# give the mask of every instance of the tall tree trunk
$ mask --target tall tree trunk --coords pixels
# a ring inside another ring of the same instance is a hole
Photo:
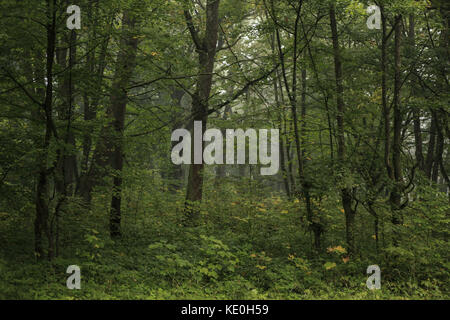
[[[345,112],[343,83],[342,72],[342,64],[340,51],[335,9],[335,5],[333,2],[330,7],[330,23],[332,35],[334,60],[336,88],[337,122],[337,141],[338,147],[337,154],[338,160],[341,166],[346,162],[346,154],[344,130],[344,118]],[[346,219],[346,237],[349,255],[354,256],[356,252],[355,241],[355,218],[356,212],[352,207],[352,196],[351,191],[348,187],[341,188],[341,197]]]
[[[292,130],[292,121],[288,121],[284,108],[282,113],[283,117],[283,130],[280,130],[280,133],[285,133],[281,135],[281,140],[283,140],[283,144],[285,147],[287,167],[287,172],[288,180],[290,187],[290,195],[293,196],[296,188],[294,175],[292,151],[291,144],[292,146],[291,140],[289,136]],[[283,92],[282,78],[277,71],[276,78],[278,79],[279,95],[280,100],[283,106],[285,106],[285,100]]]
[[[284,137],[286,134],[283,129],[284,115],[284,107],[280,99],[280,94],[282,95],[281,91],[279,95],[279,90],[282,91],[282,87],[278,88],[279,78],[279,74],[277,69],[273,78],[273,82],[275,102],[277,109],[278,118],[280,135],[281,135],[280,143],[279,148],[280,160],[281,172],[284,188],[288,198],[291,198],[291,189],[289,183],[288,176],[288,172],[286,166],[285,145],[284,141]],[[274,65],[276,64],[275,57],[275,35],[272,35],[271,40],[271,46],[272,52],[274,59]]]
[[[75,136],[72,128],[74,97],[73,95],[75,88],[72,78],[73,71],[72,70],[74,65],[76,65],[76,47],[77,35],[75,30],[70,30],[69,38],[67,42],[69,47],[67,60],[64,64],[69,68],[64,78],[63,87],[63,91],[64,111],[63,109],[64,120],[67,124],[64,140],[65,140],[65,145],[63,149],[62,160],[63,179],[64,187],[64,192],[69,195],[73,193],[75,183],[78,178],[77,161],[75,152],[76,148],[75,143]]]
[[[303,3],[303,1],[299,1],[296,11],[296,17],[294,25],[293,50],[292,59],[292,85],[291,90],[288,82],[284,55],[281,42],[280,32],[279,28],[276,28],[276,34],[278,49],[282,70],[282,74],[287,94],[290,102],[292,115],[293,115],[294,135],[296,146],[296,153],[298,161],[298,166],[299,184],[301,187],[301,192],[297,196],[304,198],[306,206],[306,214],[310,229],[314,235],[314,250],[318,252],[321,248],[321,239],[320,239],[323,229],[319,217],[315,216],[312,209],[310,192],[311,184],[305,177],[303,154],[299,129],[299,121],[297,111],[297,74],[298,52],[298,35],[301,11]]]
[[[402,224],[401,203],[402,198],[403,180],[401,157],[401,138],[402,122],[401,97],[401,49],[403,28],[401,15],[397,15],[395,19],[394,33],[395,35],[394,58],[394,88],[393,107],[394,111],[393,128],[393,146],[392,151],[394,183],[390,196],[392,215],[392,222],[394,225],[398,225]],[[398,238],[395,232],[394,241],[394,245],[398,245]]]
[[[43,143],[39,161],[39,168],[37,181],[36,198],[36,214],[34,226],[35,236],[35,253],[38,259],[42,259],[44,255],[42,240],[42,231],[47,236],[48,244],[48,259],[51,260],[54,255],[54,246],[52,233],[49,224],[49,208],[48,187],[50,170],[46,167],[49,158],[50,146],[52,136],[58,137],[53,121],[53,68],[55,51],[56,33],[56,0],[47,0],[47,18],[48,20],[46,25],[47,33],[46,64],[46,83],[45,98],[42,107],[45,117],[45,130]]]
[[[111,162],[113,173],[113,189],[110,213],[110,236],[115,239],[121,235],[121,209],[123,157],[123,148],[125,114],[127,102],[127,93],[126,89],[131,79],[134,70],[138,43],[135,30],[136,18],[126,10],[123,17],[123,27],[121,45],[122,50],[118,57],[112,89],[110,101],[110,107],[108,111],[108,117],[112,119],[113,137],[111,137],[113,141],[112,145]]]
[[[387,172],[388,176],[392,181],[393,178],[393,170],[391,160],[391,130],[390,109],[388,105],[387,96],[387,41],[388,41],[386,20],[384,5],[381,5],[380,8],[381,13],[382,33],[381,58],[381,75],[382,97],[383,120],[384,126],[384,159]]]
[[[62,49],[56,51],[56,62],[60,65],[61,69],[66,70],[59,81],[59,94],[61,98],[61,104],[58,109],[59,119],[61,122],[65,122],[65,128],[61,138],[63,142],[58,160],[56,173],[54,176],[54,182],[57,195],[57,201],[54,213],[54,217],[50,225],[52,232],[54,232],[55,256],[59,256],[59,222],[62,209],[66,202],[68,196],[73,194],[75,183],[78,179],[78,168],[75,150],[76,150],[75,137],[72,127],[74,102],[73,104],[75,87],[72,78],[73,68],[76,63],[76,43],[77,35],[75,30],[63,33],[63,41],[61,41]]]
[[[90,27],[92,33],[88,42],[87,67],[87,72],[93,75],[93,80],[92,84],[94,91],[90,88],[85,91],[83,95],[83,113],[84,119],[87,129],[83,134],[82,148],[83,152],[81,163],[81,172],[77,188],[77,192],[89,205],[91,198],[92,189],[96,183],[100,178],[97,170],[91,170],[95,168],[92,164],[93,160],[98,158],[98,151],[96,147],[96,151],[91,162],[92,136],[92,122],[96,117],[96,109],[102,95],[102,87],[104,72],[106,65],[106,58],[108,46],[111,38],[109,33],[102,41],[100,47],[100,53],[96,59],[95,50],[91,49],[96,45],[95,41],[97,37],[98,11],[97,5],[92,7],[92,2],[89,2],[90,7],[88,11],[88,22],[91,22]],[[112,18],[108,28],[110,29],[113,21]]]
[[[301,96],[301,125],[300,129],[301,143],[303,146],[303,159],[305,156],[305,147],[304,147],[306,143],[306,124],[307,126],[306,117],[306,95],[307,87],[306,78],[307,76],[306,65],[302,67],[301,76],[301,83],[302,87]]]
[[[196,141],[196,143],[201,143],[201,149],[203,152],[203,136],[207,123],[209,98],[212,85],[213,74],[218,36],[219,20],[219,6],[220,0],[207,0],[206,5],[206,27],[203,38],[200,38],[198,30],[194,26],[192,17],[188,9],[184,10],[187,25],[191,34],[192,39],[195,45],[198,56],[199,69],[196,90],[193,96],[192,113],[192,121],[201,121],[202,127],[202,134],[201,141]],[[185,208],[185,225],[196,224],[199,217],[199,212],[195,206],[202,200],[203,180],[204,165],[202,160],[200,163],[194,163],[194,153],[195,143],[192,143],[192,164],[190,165]]]
[[[420,170],[424,170],[424,167],[423,144],[421,128],[420,111],[421,110],[414,106],[413,111],[414,138],[415,140],[415,153],[416,161]],[[415,47],[415,19],[414,14],[410,14],[409,19],[409,35],[408,33],[409,38],[410,52],[410,59],[414,58],[413,54]],[[410,82],[412,94],[414,94],[416,87],[416,82],[413,76]],[[414,70],[414,74],[418,71]]]

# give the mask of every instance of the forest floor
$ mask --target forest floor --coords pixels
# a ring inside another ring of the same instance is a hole
[[[21,216],[2,213],[0,229],[0,299],[299,299],[449,299],[445,281],[424,278],[418,272],[412,277],[397,275],[395,269],[375,253],[353,259],[347,259],[342,239],[343,229],[329,230],[324,240],[327,249],[317,256],[311,249],[311,237],[302,224],[301,213],[296,207],[298,203],[276,197],[266,198],[250,197],[242,193],[237,201],[235,191],[220,195],[221,201],[210,202],[205,200],[201,212],[200,227],[185,228],[181,223],[182,192],[171,201],[166,201],[164,193],[153,195],[151,202],[129,200],[124,212],[122,226],[123,238],[115,241],[109,240],[107,216],[101,196],[96,200],[92,208],[81,213],[68,212],[61,221],[59,256],[50,262],[37,262],[33,254],[33,210],[28,210]],[[381,290],[368,290],[366,268],[374,263],[381,266]],[[69,290],[66,286],[68,265],[78,265],[81,269],[81,290]],[[373,243],[367,243],[368,249],[373,250]],[[206,198],[215,199],[209,194]],[[337,215],[335,219],[344,219]]]

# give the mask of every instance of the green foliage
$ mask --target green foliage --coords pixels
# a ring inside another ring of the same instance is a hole
[[[114,242],[109,240],[101,216],[96,214],[76,218],[85,225],[85,234],[70,234],[71,245],[66,247],[55,261],[36,264],[26,252],[19,256],[11,238],[1,250],[0,268],[1,298],[42,299],[202,299],[206,298],[253,299],[448,299],[447,281],[449,276],[449,263],[445,262],[446,242],[428,237],[431,231],[447,233],[444,207],[448,206],[446,197],[436,198],[430,189],[430,198],[425,197],[412,207],[408,218],[415,224],[413,229],[409,223],[399,231],[405,234],[404,241],[398,247],[386,246],[378,255],[374,250],[373,237],[364,240],[372,243],[368,250],[371,254],[348,260],[343,239],[330,232],[324,240],[325,252],[317,257],[311,249],[309,237],[300,221],[305,209],[303,204],[290,201],[282,196],[262,199],[255,195],[265,189],[254,186],[245,193],[243,186],[237,194],[233,192],[232,184],[226,185],[215,192],[216,201],[208,203],[200,226],[189,228],[181,227],[182,216],[172,210],[173,202],[162,201],[158,208],[139,205],[137,211],[132,207],[123,214],[124,238]],[[382,290],[373,293],[365,287],[366,269],[369,264],[379,264],[382,271]],[[67,265],[75,264],[81,266],[82,290],[68,290],[65,286]],[[332,201],[321,203],[326,206],[323,212],[330,212],[330,224],[334,224],[342,214]],[[141,201],[152,201],[166,193],[155,186],[153,191],[139,193]],[[426,219],[417,208],[435,208]],[[8,225],[3,223],[1,234],[9,234]],[[25,240],[28,231],[16,229]],[[235,205],[223,206],[231,197]],[[182,200],[182,193],[172,200]],[[15,226],[20,223],[5,219]],[[422,241],[409,241],[419,236]],[[61,243],[69,243],[65,235]],[[229,219],[217,220],[227,214]],[[360,233],[370,232],[362,227]],[[370,214],[360,219],[370,219]],[[105,210],[99,206],[96,210]]]
[[[186,25],[185,10],[190,8],[198,38],[204,37],[207,21],[203,1],[77,0],[82,10],[82,29],[71,32],[65,26],[65,1],[57,1],[52,91],[47,80],[48,18],[45,0],[0,1],[0,294],[0,299],[449,299],[450,264],[448,260],[449,218],[449,90],[446,71],[448,23],[444,18],[445,1],[383,0],[386,17],[386,83],[387,111],[382,108],[381,57],[382,31],[366,29],[368,1],[348,0],[304,1],[297,20],[298,1],[253,1],[221,0],[219,13],[218,46],[208,102],[208,128],[280,128],[284,159],[277,176],[260,176],[261,164],[205,166],[202,184],[195,185],[203,201],[186,200],[189,166],[174,167],[170,159],[172,130],[189,126],[202,72],[200,51]],[[392,143],[394,68],[394,19],[402,13],[400,116],[400,147]],[[345,112],[337,111],[333,43],[330,32],[329,5],[334,2],[336,10]],[[35,254],[37,202],[43,199],[48,208],[42,233],[43,256]],[[128,61],[120,66],[121,54],[127,52],[126,41],[137,40],[136,65],[128,81],[121,81],[121,68],[130,72]],[[121,236],[111,240],[109,227],[113,195],[121,200]],[[376,264],[381,268],[382,290],[371,291],[366,288],[367,266]],[[67,265],[81,266],[82,290],[66,289]],[[348,208],[343,206],[342,189],[350,190],[355,252],[350,252]],[[387,162],[393,162],[392,149],[399,147],[400,179],[390,177]],[[338,157],[338,116],[342,116],[345,153],[342,159]],[[113,111],[115,85],[120,88],[125,105]],[[111,153],[119,145],[122,168],[113,170]],[[128,40],[124,13],[137,19]],[[123,129],[110,117],[123,110]],[[400,207],[391,200],[394,190],[401,190]],[[320,225],[320,244],[315,244],[313,225]],[[421,145],[426,164],[419,165],[417,145]],[[44,99],[51,93],[51,110],[43,110]],[[55,258],[45,261],[51,245],[55,244]],[[37,190],[43,173],[46,177],[40,199]],[[298,115],[299,138],[295,133],[294,108]],[[75,49],[73,65],[69,65],[69,47]],[[186,220],[187,212],[198,213],[194,222]],[[401,216],[400,223],[394,223],[394,215]],[[76,34],[75,44],[68,41]]]

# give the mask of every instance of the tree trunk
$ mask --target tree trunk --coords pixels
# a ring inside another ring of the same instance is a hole
[[[87,71],[93,75],[93,84],[95,94],[91,94],[90,89],[83,93],[83,111],[84,121],[87,128],[83,134],[82,148],[83,152],[81,163],[81,172],[77,188],[77,192],[85,201],[88,205],[90,202],[92,189],[100,177],[95,173],[99,170],[91,171],[95,166],[92,165],[93,160],[98,158],[98,152],[97,148],[91,160],[92,138],[92,132],[93,127],[92,122],[96,117],[96,109],[101,97],[103,79],[104,71],[106,67],[106,56],[109,43],[111,38],[109,34],[102,42],[100,48],[100,53],[96,61],[95,51],[91,50],[87,55]],[[97,36],[98,9],[95,5],[93,8],[89,8],[88,15],[88,22],[92,21],[90,28],[92,31],[91,40],[88,42],[91,49],[95,44],[95,40]],[[90,1],[89,5],[93,4]],[[111,21],[110,28],[112,23]]]
[[[388,105],[387,98],[387,59],[386,55],[387,45],[387,31],[386,18],[383,4],[380,7],[381,14],[382,32],[381,61],[381,75],[382,97],[383,120],[384,126],[384,138],[385,142],[384,149],[384,159],[387,172],[388,176],[392,181],[393,177],[393,170],[391,162],[391,130],[390,109]]]
[[[301,187],[301,191],[296,195],[305,200],[306,208],[306,215],[310,229],[314,235],[314,251],[319,252],[321,248],[321,243],[320,239],[323,229],[319,217],[315,216],[312,209],[310,192],[311,184],[305,177],[303,154],[299,129],[299,121],[297,113],[297,74],[298,52],[298,34],[301,12],[303,1],[300,1],[296,9],[296,16],[293,35],[292,74],[291,89],[288,81],[284,54],[281,43],[280,30],[276,27],[276,34],[279,58],[281,63],[281,69],[285,87],[288,96],[293,117],[294,133],[298,163],[299,186]]]
[[[282,104],[280,98],[278,86],[279,80],[279,74],[277,69],[273,78],[273,82],[275,102],[277,109],[278,118],[279,124],[279,129],[281,137],[279,146],[280,162],[281,172],[284,188],[288,198],[291,198],[291,189],[289,184],[287,168],[286,167],[285,151],[284,136],[286,133],[283,134],[284,109]],[[275,64],[275,35],[272,35],[271,44],[272,53],[274,57],[274,66]],[[280,85],[280,91],[283,89]],[[282,91],[280,93],[282,96]]]
[[[58,111],[61,120],[67,122],[66,131],[64,135],[64,145],[62,149],[62,153],[58,167],[60,177],[59,182],[57,185],[58,192],[70,195],[74,190],[73,186],[77,179],[78,172],[76,155],[74,151],[76,149],[75,144],[75,136],[72,130],[73,96],[74,90],[75,88],[72,79],[72,71],[73,67],[76,63],[76,44],[77,36],[75,30],[71,30],[65,40],[61,44],[64,48],[56,52],[57,63],[62,67],[60,68],[68,70],[62,75],[62,83],[60,89],[62,103]]]
[[[45,117],[45,130],[43,143],[39,161],[39,169],[37,181],[36,198],[35,202],[36,206],[36,215],[34,224],[35,238],[35,253],[38,259],[43,259],[44,254],[42,239],[42,231],[47,236],[48,244],[48,259],[51,260],[54,255],[54,246],[52,233],[49,225],[48,186],[50,170],[46,167],[49,156],[49,149],[52,136],[58,137],[53,121],[53,68],[55,51],[56,33],[56,0],[47,0],[47,18],[48,20],[46,25],[47,33],[46,64],[46,82],[45,98],[42,107]]]
[[[333,44],[334,61],[336,86],[337,124],[337,142],[338,146],[337,155],[341,166],[345,163],[346,159],[344,128],[344,116],[345,112],[343,83],[342,74],[342,66],[336,18],[335,9],[335,4],[333,3],[330,7],[330,22]],[[355,240],[354,232],[355,234],[355,218],[356,212],[352,208],[352,200],[351,190],[345,187],[341,189],[341,196],[343,208],[345,213],[346,225],[346,237],[349,255],[353,257],[356,253]]]
[[[401,140],[402,116],[400,92],[401,88],[401,59],[402,29],[402,16],[398,15],[395,19],[395,37],[394,60],[394,97],[393,106],[394,110],[393,131],[393,146],[392,151],[393,155],[394,185],[391,195],[391,203],[393,211],[392,220],[394,224],[401,224],[402,219],[400,211],[401,201],[401,190],[403,182],[403,177],[401,159]]]
[[[121,236],[121,202],[122,184],[123,156],[123,147],[125,115],[127,100],[127,94],[126,89],[132,76],[135,64],[138,42],[135,31],[136,18],[126,11],[123,17],[123,28],[121,46],[122,50],[119,55],[117,62],[110,101],[111,105],[107,116],[112,119],[113,137],[111,159],[111,163],[113,171],[113,189],[110,213],[110,237],[115,238]]]
[[[185,10],[185,15],[186,21],[198,54],[199,71],[196,88],[193,98],[192,111],[192,121],[201,121],[202,125],[202,139],[207,123],[209,98],[212,84],[213,73],[218,36],[219,18],[219,6],[220,0],[207,0],[206,7],[206,26],[205,35],[201,40],[195,27],[191,16],[188,10]],[[185,207],[185,225],[196,224],[199,217],[199,212],[195,206],[202,201],[203,179],[204,164],[202,160],[200,163],[194,163],[194,151],[195,143],[192,144],[192,163],[190,166]],[[195,142],[201,144],[201,149],[203,153],[203,139]]]
[[[415,140],[415,153],[416,161],[420,170],[424,170],[423,142],[421,128],[420,111],[421,110],[414,106],[413,111],[414,138]],[[415,19],[414,14],[410,14],[409,19],[409,39],[410,51],[411,53],[410,58],[413,59],[413,54],[415,46]],[[412,94],[414,94],[416,87],[416,82],[414,76],[410,82],[411,86]],[[414,74],[416,71],[414,69]]]

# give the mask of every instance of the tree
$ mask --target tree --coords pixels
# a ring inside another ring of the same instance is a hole
[[[220,0],[207,0],[205,9],[206,23],[203,38],[199,33],[198,27],[194,25],[192,16],[188,7],[184,9],[184,13],[187,25],[198,56],[198,73],[195,92],[192,97],[192,121],[201,121],[202,125],[202,138],[207,124],[209,99],[211,90],[218,36],[219,20],[219,8]],[[193,207],[197,203],[202,200],[203,180],[203,173],[204,163],[194,163],[194,144],[192,144],[192,149],[191,153],[192,159],[189,172],[188,183],[186,197],[185,213],[187,218],[187,223],[195,222],[199,214],[197,209]],[[201,149],[203,151],[203,142]]]
[[[336,18],[336,13],[335,4],[331,3],[329,11],[333,46],[334,65],[336,86],[336,98],[337,114],[336,118],[337,124],[337,141],[338,147],[337,154],[338,164],[342,169],[346,159],[346,151],[344,119],[345,115],[345,107],[341,56]],[[352,192],[349,187],[343,186],[341,189],[342,204],[345,212],[346,228],[346,237],[348,248],[348,252],[350,256],[354,256],[356,252],[355,241],[355,220],[356,210],[352,206],[353,201]],[[345,174],[344,170],[341,174]]]

